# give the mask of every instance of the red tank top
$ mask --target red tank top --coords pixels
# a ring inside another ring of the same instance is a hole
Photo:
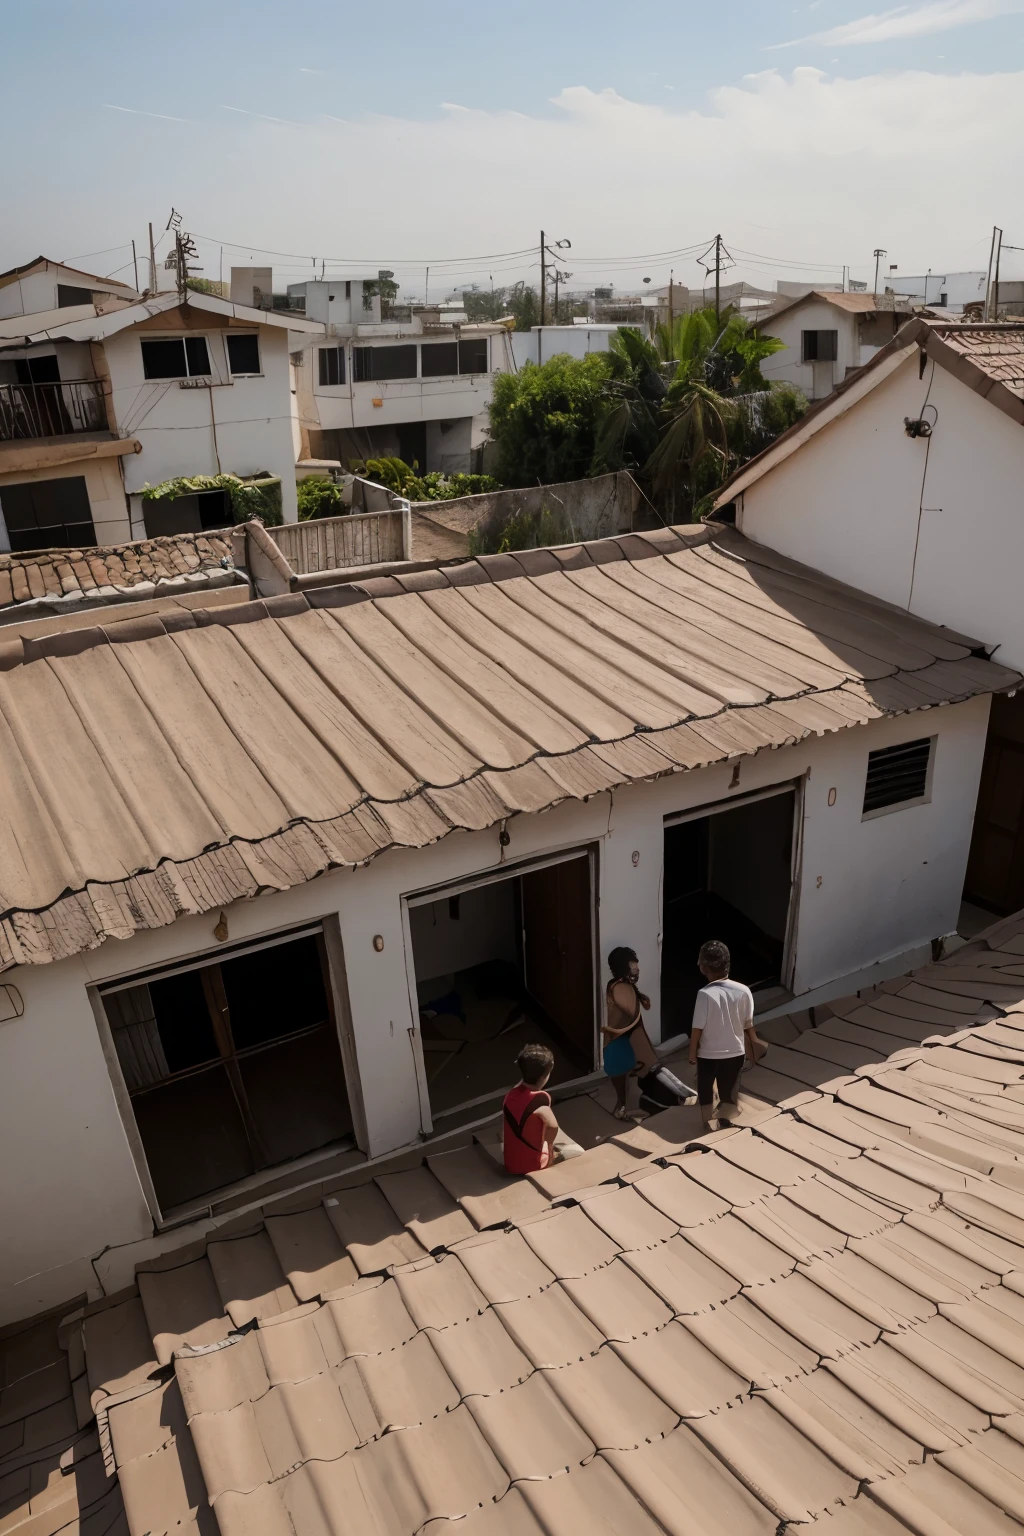
[[[544,1125],[534,1114],[535,1109],[551,1106],[551,1095],[545,1091],[534,1089],[521,1082],[506,1095],[503,1106],[504,1132],[504,1162],[506,1170],[513,1174],[526,1174],[541,1170],[547,1164],[547,1150],[544,1140]]]

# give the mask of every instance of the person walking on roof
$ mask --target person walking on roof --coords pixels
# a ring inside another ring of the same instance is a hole
[[[626,1119],[627,1077],[640,1069],[647,1072],[658,1065],[658,1057],[648,1036],[642,1017],[642,1010],[650,1009],[650,998],[639,990],[639,964],[637,954],[630,948],[621,946],[612,950],[607,959],[611,976],[606,988],[606,1022],[601,1031],[604,1039],[603,1064],[606,1075],[611,1079],[616,1095],[615,1118]]]
[[[554,1066],[554,1055],[548,1047],[538,1044],[526,1044],[516,1058],[521,1080],[506,1095],[503,1106],[504,1137],[503,1148],[505,1169],[510,1173],[523,1175],[540,1171],[554,1162],[579,1156],[585,1150],[561,1131],[552,1107],[551,1095],[545,1090]]]
[[[716,1084],[719,1098],[718,1123],[720,1128],[729,1124],[738,1111],[738,1085],[745,1058],[755,1063],[763,1045],[757,1038],[754,1025],[754,1003],[752,993],[747,986],[730,978],[731,952],[723,942],[713,940],[703,944],[699,952],[698,967],[707,982],[697,994],[690,1038],[689,1061],[697,1066],[697,1091],[702,1117],[707,1127],[712,1121]]]

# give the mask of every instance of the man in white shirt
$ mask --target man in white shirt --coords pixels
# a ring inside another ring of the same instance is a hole
[[[713,1118],[714,1091],[717,1084],[719,1100],[718,1127],[730,1124],[731,1115],[738,1113],[737,1097],[740,1074],[745,1060],[756,1061],[760,1044],[754,1029],[754,1003],[750,988],[729,978],[731,958],[728,947],[720,941],[710,941],[701,946],[697,964],[707,983],[697,994],[690,1037],[689,1061],[696,1065],[698,1098],[704,1123],[709,1126]]]

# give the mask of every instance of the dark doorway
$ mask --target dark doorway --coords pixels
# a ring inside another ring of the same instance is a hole
[[[176,497],[143,501],[144,520],[147,537],[169,536],[185,533],[197,533],[231,526],[234,521],[229,492],[216,489]]]
[[[399,457],[407,464],[422,474],[427,469],[427,426],[425,421],[399,424],[397,429],[399,446]]]
[[[689,1032],[696,993],[704,982],[695,962],[701,945],[710,938],[724,941],[732,952],[732,977],[747,984],[756,994],[782,985],[785,945],[791,896],[795,793],[791,790],[665,826],[662,969],[662,1039]]]
[[[546,1043],[555,1054],[554,1084],[592,1071],[595,1063],[595,996],[591,857],[585,853],[542,868],[508,876],[460,893],[409,906],[424,1061],[432,1115],[439,1118],[462,1106],[504,1093],[515,1082],[515,1057],[526,1042]]]
[[[1000,694],[993,697],[964,892],[965,899],[997,915],[1009,914],[1024,905],[1024,693],[1011,698]]]
[[[225,1188],[255,1172],[349,1138],[352,1128],[323,936],[318,932],[165,976],[154,976],[103,995],[104,1008],[157,1198],[164,1212]]]

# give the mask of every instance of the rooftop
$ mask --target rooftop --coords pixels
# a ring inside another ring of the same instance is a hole
[[[391,846],[425,846],[457,828],[476,829],[635,781],[692,769],[877,719],[1015,686],[1020,676],[979,655],[975,642],[904,613],[743,540],[734,531],[700,525],[468,561],[456,566],[358,581],[275,597],[0,641],[0,703],[19,714],[21,735],[0,737],[0,775],[11,788],[0,806],[0,960],[5,965],[50,961],[269,889],[287,889],[335,867],[360,865]],[[46,784],[31,769],[37,751],[47,754]]]
[[[742,1127],[701,1135],[692,1110],[668,1111],[624,1134],[593,1099],[571,1127],[589,1146],[583,1157],[522,1180],[503,1175],[483,1138],[313,1187],[222,1227],[198,1244],[142,1264],[129,1291],[10,1335],[1,1343],[0,1458],[9,1532],[39,1536],[81,1518],[83,1532],[220,1532],[222,1536],[445,1536],[624,1536],[768,1536],[816,1521],[835,1536],[1011,1536],[1024,1516],[1024,1199],[1024,916],[1019,913],[936,965],[776,1025],[768,1058],[743,1078]]]
[[[6,620],[65,611],[86,606],[95,608],[118,600],[147,598],[177,590],[200,590],[214,583],[236,581],[230,530],[141,540],[125,544],[74,549],[46,549],[16,554],[0,554],[0,625]]]

